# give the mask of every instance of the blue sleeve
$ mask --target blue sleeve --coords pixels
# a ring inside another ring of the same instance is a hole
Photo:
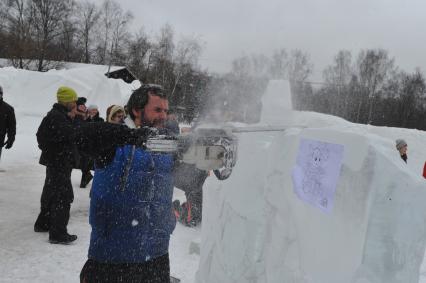
[[[97,197],[92,194],[90,206],[90,209],[89,222],[92,228],[92,231],[98,235],[105,235],[106,233],[107,220],[108,218],[105,200],[102,198]]]

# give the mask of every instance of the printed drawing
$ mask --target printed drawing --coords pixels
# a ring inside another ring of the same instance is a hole
[[[303,192],[307,194],[311,194],[317,198],[321,199],[321,205],[327,207],[327,199],[324,200],[324,186],[322,181],[325,176],[325,163],[329,157],[329,153],[328,149],[324,146],[318,145],[309,145],[309,152],[304,169],[304,176],[302,184],[302,188]]]
[[[344,150],[344,146],[339,144],[334,144],[315,140],[305,139],[301,139],[298,153],[296,163],[292,171],[293,187],[296,194],[300,199],[328,213],[332,211],[337,183],[340,174],[340,170],[342,163]]]

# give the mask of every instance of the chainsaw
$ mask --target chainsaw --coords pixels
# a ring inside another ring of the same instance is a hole
[[[189,133],[184,133],[176,136],[164,135],[156,135],[147,139],[145,146],[146,150],[158,153],[174,153],[181,162],[192,164],[199,169],[209,171],[211,169],[219,180],[225,180],[231,175],[233,167],[237,164],[238,138],[236,134],[240,133],[285,131],[289,126],[248,126],[244,127],[222,126],[215,126],[203,125],[194,129]],[[302,126],[290,126],[292,127],[304,127]]]

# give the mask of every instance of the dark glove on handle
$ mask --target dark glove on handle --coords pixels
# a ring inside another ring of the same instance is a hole
[[[130,138],[129,139],[129,144],[133,144],[137,146],[143,146],[149,138],[158,135],[158,131],[156,128],[148,127],[144,127],[136,129],[133,130]]]

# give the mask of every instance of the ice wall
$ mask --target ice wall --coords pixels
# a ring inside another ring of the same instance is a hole
[[[268,101],[283,93],[278,86],[287,87],[285,82],[273,82],[265,97],[264,106],[272,105],[273,109],[263,109],[262,124],[282,123],[305,124],[306,128],[291,128],[284,132],[251,133],[239,134],[239,159],[230,178],[224,182],[209,177],[205,186],[201,258],[196,282],[262,282],[379,283],[385,282],[418,283],[419,271],[426,245],[426,183],[404,163],[395,152],[393,140],[371,134],[369,130],[337,118],[292,111],[285,102],[275,103]],[[332,212],[327,214],[299,199],[294,193],[291,172],[295,164],[301,138],[305,138],[343,145],[345,149]],[[287,109],[280,110],[279,103]]]

